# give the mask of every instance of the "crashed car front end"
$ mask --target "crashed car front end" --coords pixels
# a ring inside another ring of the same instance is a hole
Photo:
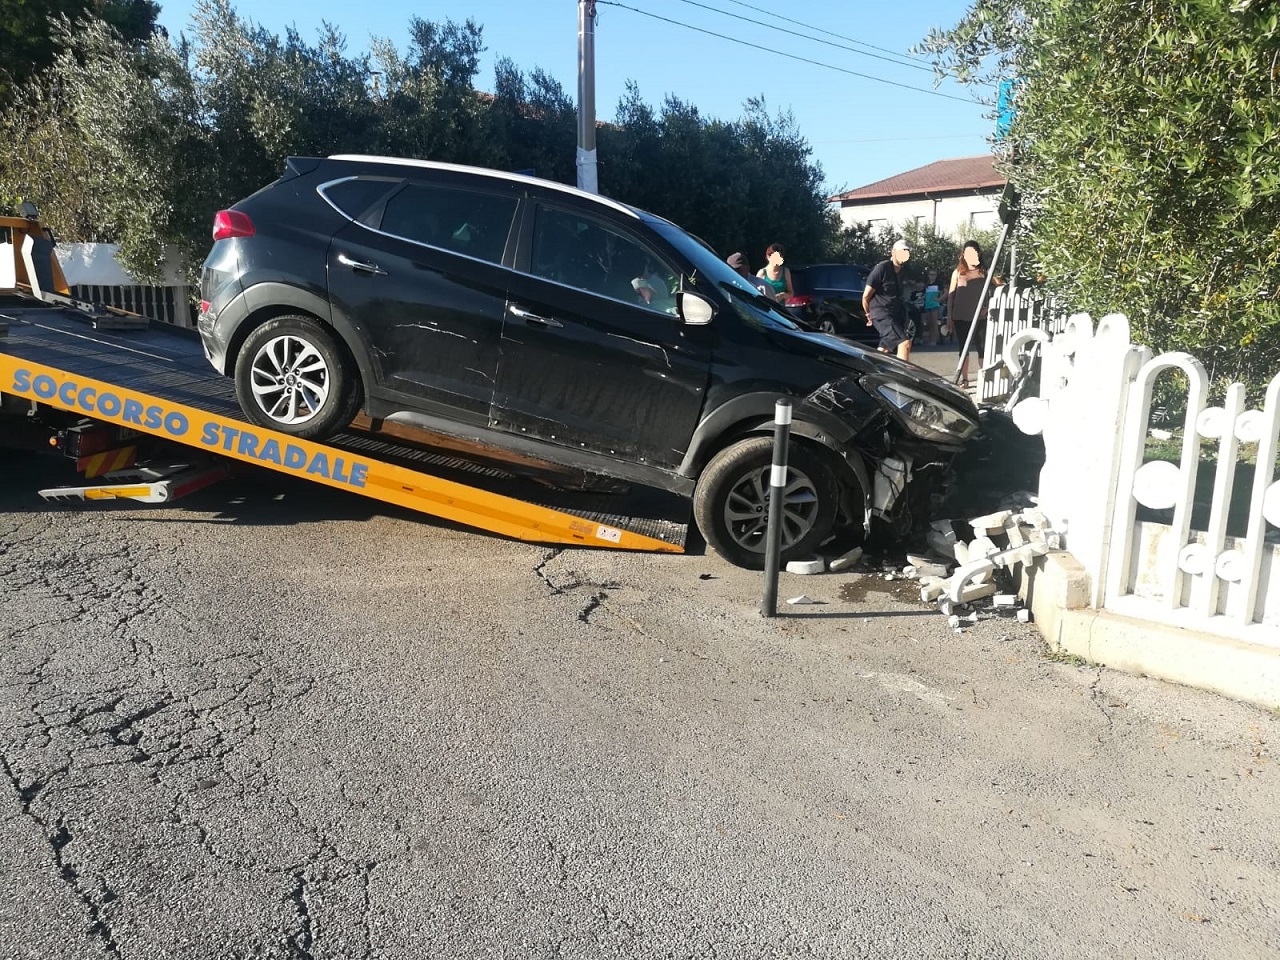
[[[967,395],[936,378],[877,371],[849,376],[827,383],[801,402],[798,417],[811,410],[819,418],[833,415],[854,429],[842,452],[862,490],[862,504],[847,503],[848,520],[861,520],[869,533],[878,521],[892,537],[903,537],[935,516],[950,489],[952,464],[980,428],[979,412]]]

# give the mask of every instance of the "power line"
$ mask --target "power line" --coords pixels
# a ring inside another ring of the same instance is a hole
[[[906,55],[853,38],[785,17],[780,16],[774,12],[753,6],[740,0],[721,0],[724,2],[736,5],[771,18],[803,27],[807,29],[875,50],[901,57],[905,57]]]
[[[956,134],[954,135],[944,135],[854,139],[824,140],[808,140],[811,145],[823,144],[849,144],[872,143],[884,143],[956,139],[973,139],[975,134]]]
[[[932,67],[861,50],[839,43],[804,34],[778,26],[772,23],[763,23],[758,20],[749,18],[700,3],[695,0],[680,0],[680,2],[729,17],[744,22],[762,26],[767,26],[772,30],[853,53],[857,55],[876,59],[891,63],[897,66],[903,66],[933,74]],[[780,17],[774,17],[785,22],[792,23],[820,33],[827,33],[818,28]],[[835,34],[828,34],[855,43],[860,42]]]
[[[751,48],[804,63],[829,69],[845,74],[907,90],[935,96],[967,104],[980,105],[978,101],[893,81],[780,51],[670,19],[611,0],[596,0],[597,5],[617,7],[663,22]]]

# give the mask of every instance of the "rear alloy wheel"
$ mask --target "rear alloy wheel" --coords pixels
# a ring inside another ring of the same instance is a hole
[[[830,335],[835,335],[838,329],[835,317],[830,314],[822,314],[817,321],[817,325],[819,332]]]
[[[773,442],[770,437],[754,437],[734,444],[717,454],[704,470],[695,492],[694,511],[697,524],[709,546],[734,565],[757,570],[764,568]],[[830,535],[835,523],[839,502],[839,488],[834,472],[824,457],[802,444],[793,444],[789,454],[787,481],[784,492],[781,562],[809,556]]]
[[[291,435],[311,439],[326,437],[347,424],[359,409],[359,382],[335,336],[318,321],[306,316],[285,316],[268,321],[250,333],[237,354],[235,369],[236,391],[242,410],[253,423]]]

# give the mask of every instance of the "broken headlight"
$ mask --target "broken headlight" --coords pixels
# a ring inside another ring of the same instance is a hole
[[[965,440],[977,430],[979,424],[970,417],[937,399],[896,382],[882,382],[875,385],[876,393],[892,408],[907,429],[922,439],[952,443]]]

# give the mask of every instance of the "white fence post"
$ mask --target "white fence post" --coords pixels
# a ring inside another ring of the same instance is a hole
[[[1269,384],[1261,414],[1252,418],[1248,412],[1237,421],[1237,427],[1247,440],[1254,440],[1258,443],[1254,481],[1250,499],[1249,520],[1240,559],[1240,574],[1244,579],[1237,615],[1247,624],[1262,616],[1258,613],[1262,557],[1265,544],[1265,529],[1267,521],[1280,528],[1280,484],[1276,484],[1276,462],[1280,440],[1280,373]]]

